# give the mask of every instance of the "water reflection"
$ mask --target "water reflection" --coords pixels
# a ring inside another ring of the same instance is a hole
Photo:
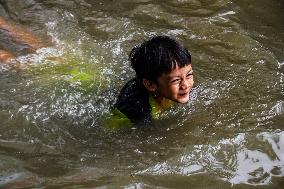
[[[138,175],[169,175],[173,174],[189,176],[194,174],[209,173],[217,176],[233,184],[238,184],[243,183],[255,185],[265,185],[270,183],[273,176],[283,176],[284,162],[284,150],[283,146],[284,138],[284,132],[280,131],[271,133],[268,132],[260,133],[255,136],[243,133],[239,134],[233,138],[229,139],[223,139],[214,144],[198,145],[191,146],[186,148],[184,154],[160,163],[159,163],[154,166],[142,171],[137,172]],[[255,147],[248,147],[250,141],[257,140]]]

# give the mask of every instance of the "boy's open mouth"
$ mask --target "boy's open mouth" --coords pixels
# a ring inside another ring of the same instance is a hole
[[[188,92],[184,92],[186,93],[181,93],[177,94],[181,97],[184,97],[188,95]]]

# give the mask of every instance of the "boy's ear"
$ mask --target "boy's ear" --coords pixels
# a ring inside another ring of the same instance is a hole
[[[157,85],[155,83],[144,78],[143,80],[143,84],[146,88],[148,91],[152,92],[156,91],[157,87]]]

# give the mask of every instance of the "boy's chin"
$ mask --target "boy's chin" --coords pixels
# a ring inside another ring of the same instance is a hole
[[[183,98],[179,98],[175,100],[177,102],[183,104],[187,103],[189,101],[189,97],[185,97]]]
[[[179,101],[179,103],[184,104],[188,103],[189,100],[181,100],[183,101]]]

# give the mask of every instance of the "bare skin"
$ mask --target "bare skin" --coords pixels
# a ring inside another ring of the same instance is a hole
[[[29,47],[28,49],[30,53],[35,53],[38,49],[43,47],[45,46],[41,39],[38,38],[26,29],[23,27],[21,27],[5,20],[4,18],[0,16],[0,30],[1,30],[7,34],[11,39],[17,43],[26,45]],[[14,52],[11,52],[7,50],[1,49],[0,50],[0,64],[5,64],[9,65],[19,71],[20,70],[25,68],[25,66],[21,65],[16,61],[16,57]]]
[[[22,27],[16,25],[12,23],[7,22],[3,17],[0,17],[0,29],[5,31],[16,41],[22,44],[30,45],[31,51],[35,52],[38,49],[44,47],[44,45],[42,41],[38,38],[36,37],[30,32]]]
[[[16,56],[14,55],[10,52],[0,49],[0,64],[4,64],[9,65],[9,67],[18,72],[26,68],[26,65],[20,64],[16,60]]]
[[[180,103],[187,103],[189,99],[189,94],[192,88],[194,83],[193,76],[193,71],[191,66],[190,64],[181,68],[177,67],[174,69],[169,73],[165,73],[158,77],[157,82],[152,82],[145,79],[143,81],[144,86],[151,92],[155,94],[155,99],[157,103],[160,107],[160,109],[163,109],[168,106],[168,104],[172,101]]]
[[[12,62],[16,57],[10,52],[3,50],[0,49],[0,62],[6,63],[7,64]]]

